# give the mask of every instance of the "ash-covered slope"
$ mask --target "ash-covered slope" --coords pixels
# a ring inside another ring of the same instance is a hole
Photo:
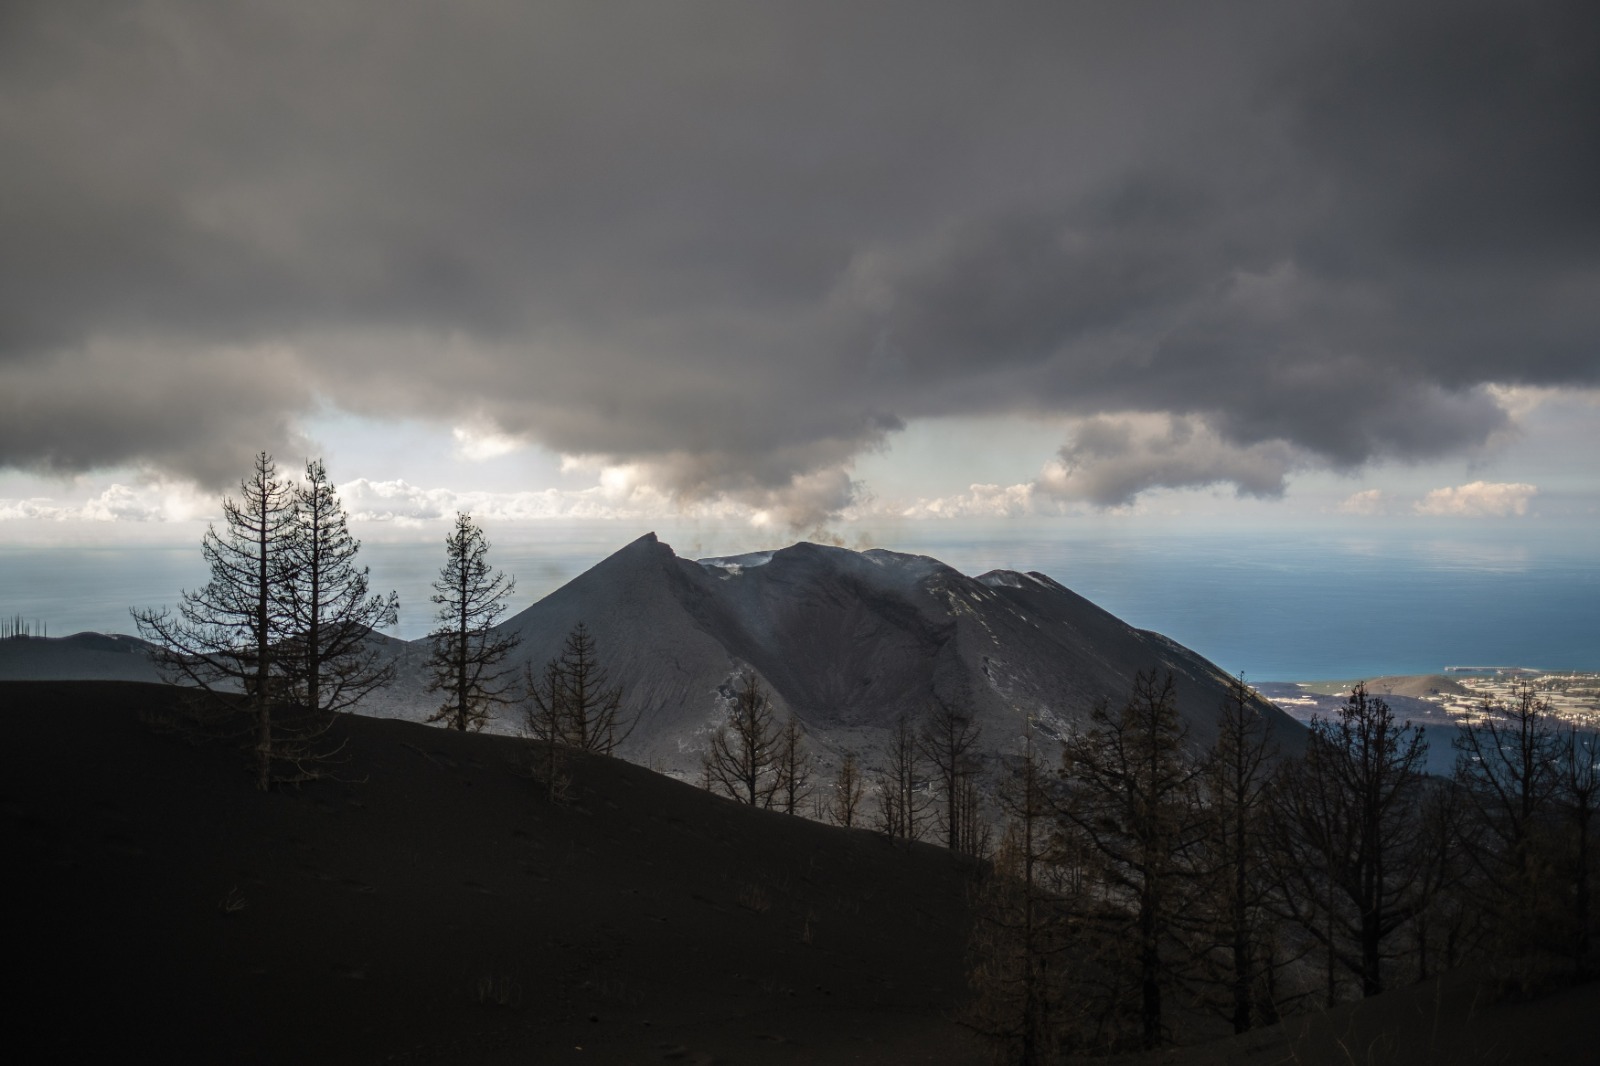
[[[1096,701],[1125,699],[1139,669],[1174,673],[1180,708],[1196,743],[1208,742],[1229,679],[1213,664],[1160,635],[1132,628],[1044,575],[997,571],[973,579],[934,559],[877,549],[861,552],[806,543],[775,551],[692,562],[680,559],[652,534],[637,540],[504,624],[523,638],[517,657],[536,666],[558,655],[565,635],[581,620],[596,637],[600,657],[640,721],[623,754],[663,769],[693,774],[708,731],[725,715],[726,701],[742,672],[754,670],[781,707],[799,718],[827,763],[846,750],[870,752],[901,713],[918,718],[939,702],[968,710],[984,730],[986,749],[1004,752],[1017,748],[1030,718],[1042,733],[1058,735],[1085,720]],[[1264,701],[1261,708],[1293,747],[1301,728]]]

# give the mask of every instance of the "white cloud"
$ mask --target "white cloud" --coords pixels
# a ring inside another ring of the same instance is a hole
[[[1535,485],[1523,483],[1493,483],[1478,481],[1459,486],[1434,489],[1414,505],[1414,510],[1420,515],[1459,517],[1502,517],[1527,515],[1530,501],[1539,491]]]
[[[62,501],[52,497],[39,497],[0,499],[0,522],[23,521],[65,523],[78,522],[98,523],[178,523],[215,516],[218,510],[216,499],[196,490],[186,483],[170,483],[158,480],[134,487],[114,482],[97,494],[78,501]]]
[[[1040,499],[1032,483],[1004,486],[993,484],[972,484],[966,493],[918,500],[900,510],[897,517],[916,519],[965,518],[976,517],[1007,518],[1028,516],[1061,508],[1058,501]]]
[[[624,468],[607,468],[596,486],[574,490],[553,488],[514,492],[464,491],[416,486],[402,480],[379,481],[357,478],[340,487],[341,499],[352,519],[365,522],[392,522],[398,525],[417,525],[447,518],[461,510],[480,520],[512,522],[557,519],[654,521],[684,516],[754,521],[753,509],[723,500],[687,505],[649,486],[630,482]]]
[[[1388,513],[1391,503],[1391,496],[1382,490],[1374,488],[1356,492],[1339,503],[1335,509],[1341,513],[1364,516],[1374,516]]]

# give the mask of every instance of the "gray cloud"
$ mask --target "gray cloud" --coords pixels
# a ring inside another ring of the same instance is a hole
[[[1600,30],[1593,5],[1464,3],[1276,5],[1027,5],[1001,15],[964,5],[452,4],[429,9],[380,5],[146,3],[8,5],[0,29],[0,465],[67,472],[127,462],[226,486],[257,448],[293,448],[296,420],[323,399],[364,414],[483,420],[563,451],[633,463],[685,500],[727,495],[809,525],[854,497],[849,460],[919,416],[1029,412],[1160,416],[1169,433],[1064,448],[1062,493],[1116,503],[1152,486],[1224,483],[1270,496],[1294,468],[1441,456],[1477,448],[1509,424],[1488,384],[1593,385],[1600,376],[1600,125]]]

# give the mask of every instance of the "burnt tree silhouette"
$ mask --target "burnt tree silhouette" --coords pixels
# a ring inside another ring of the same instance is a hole
[[[1267,955],[1269,917],[1266,906],[1271,880],[1266,829],[1271,800],[1272,772],[1278,756],[1267,725],[1242,678],[1235,678],[1219,712],[1216,740],[1202,763],[1200,779],[1204,799],[1197,908],[1206,935],[1199,946],[1212,980],[1225,988],[1224,1007],[1236,1033],[1248,1031],[1258,1020],[1253,1006],[1260,1000],[1274,1014],[1273,961]]]
[[[1053,1060],[1062,1039],[1057,1014],[1061,1006],[1063,980],[1058,970],[1064,959],[1066,924],[1063,906],[1072,896],[1051,831],[1049,781],[1028,733],[1023,756],[1006,770],[997,796],[1006,823],[994,860],[976,896],[969,960],[969,978],[974,994],[965,1022],[992,1042],[1000,1060],[1026,1066]]]
[[[1277,900],[1327,952],[1330,1001],[1333,997],[1336,963],[1359,979],[1364,997],[1383,992],[1386,944],[1427,906],[1438,888],[1445,867],[1439,846],[1448,837],[1434,832],[1424,809],[1430,798],[1424,767],[1427,746],[1422,728],[1397,724],[1385,700],[1368,695],[1364,684],[1357,684],[1335,720],[1313,718],[1305,758],[1287,771],[1277,795],[1278,825],[1274,833],[1275,874],[1282,888]]]
[[[429,690],[443,692],[446,699],[426,721],[462,731],[479,730],[494,717],[493,707],[511,702],[508,692],[514,671],[499,666],[521,641],[516,635],[495,633],[493,628],[506,609],[506,599],[514,590],[514,581],[498,571],[491,572],[486,560],[489,543],[467,513],[457,513],[452,533],[446,539],[447,559],[432,587],[436,590],[431,599],[438,607],[428,663],[431,675]]]
[[[710,746],[703,759],[704,781],[711,790],[718,790],[739,802],[758,807],[770,807],[782,783],[779,761],[781,744],[769,697],[753,674],[746,674],[736,692],[727,718],[712,735]]]
[[[1139,1043],[1148,1049],[1162,1042],[1167,989],[1173,982],[1173,968],[1167,949],[1170,939],[1185,925],[1185,910],[1191,894],[1190,857],[1199,840],[1202,827],[1195,795],[1196,764],[1185,755],[1186,732],[1177,711],[1172,675],[1163,677],[1137,672],[1130,698],[1114,712],[1103,703],[1092,709],[1089,730],[1069,737],[1063,747],[1062,796],[1056,809],[1066,835],[1076,838],[1092,852],[1097,872],[1113,900],[1125,901],[1121,917],[1109,917],[1109,935],[1132,953],[1127,976],[1137,988]]]
[[[561,771],[564,761],[562,753],[566,728],[565,694],[560,659],[552,659],[536,674],[531,662],[524,665],[524,734],[542,749],[536,752],[533,767],[535,778],[541,778],[546,788],[547,798],[553,803],[565,797],[571,780]]]
[[[787,814],[797,814],[800,806],[812,793],[813,759],[804,739],[804,732],[792,714],[787,720],[779,738],[776,762],[779,784],[776,794],[776,804]]]
[[[862,779],[857,759],[854,753],[846,753],[843,758],[826,807],[827,816],[837,825],[849,828],[856,824],[865,792],[865,785]]]
[[[908,717],[902,713],[897,719],[881,753],[884,765],[876,775],[877,815],[876,828],[890,836],[910,840],[920,840],[924,829],[924,818],[929,799],[922,786],[925,771],[915,732]]]
[[[1514,953],[1549,945],[1562,917],[1561,888],[1556,870],[1558,843],[1555,822],[1556,807],[1562,784],[1562,751],[1565,738],[1549,705],[1530,684],[1515,687],[1510,703],[1486,699],[1480,720],[1463,725],[1454,742],[1457,757],[1454,777],[1464,799],[1470,832],[1463,835],[1463,849],[1475,875],[1469,881],[1471,894],[1487,917],[1499,952]]]
[[[977,796],[974,778],[980,769],[978,746],[982,732],[969,716],[941,703],[935,708],[918,736],[918,750],[931,767],[943,797],[945,844],[951,851],[976,853],[978,840]]]
[[[286,588],[287,624],[293,636],[286,642],[281,660],[295,699],[311,712],[334,712],[348,709],[369,693],[393,680],[394,663],[383,661],[371,638],[375,630],[395,625],[398,613],[398,595],[369,595],[369,570],[354,564],[360,543],[348,531],[347,517],[320,459],[307,462],[305,479],[295,494],[293,535],[288,542]]]
[[[240,482],[240,497],[223,500],[224,532],[209,526],[200,547],[211,579],[200,590],[183,592],[178,611],[137,609],[132,612],[142,638],[157,646],[156,661],[169,682],[191,686],[203,696],[195,706],[197,729],[225,728],[226,715],[241,692],[251,724],[239,737],[251,736],[256,787],[266,791],[276,782],[293,782],[315,776],[314,764],[337,750],[317,747],[332,719],[305,715],[296,708],[284,660],[295,636],[294,614],[287,590],[297,578],[294,545],[298,528],[295,485],[279,477],[272,457],[263,451],[256,456],[252,474]]]
[[[558,724],[554,738],[558,742],[579,750],[609,755],[631,734],[638,720],[619,721],[623,696],[621,687],[611,684],[608,669],[599,661],[595,639],[584,624],[580,621],[566,637],[561,655],[545,671],[557,681],[556,689],[558,696],[553,707],[541,709],[540,713]],[[535,693],[536,702],[542,698]]]
[[[1593,964],[1591,952],[1593,942],[1594,902],[1595,829],[1597,806],[1600,802],[1600,738],[1592,733],[1581,733],[1574,726],[1568,730],[1562,750],[1560,803],[1566,827],[1564,859],[1571,901],[1570,932],[1566,947],[1581,976],[1589,976]]]

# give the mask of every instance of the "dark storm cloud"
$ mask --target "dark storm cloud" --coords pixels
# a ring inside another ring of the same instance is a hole
[[[1508,421],[1486,384],[1595,384],[1600,327],[1600,76],[1595,8],[1589,4],[1039,5],[988,11],[964,5],[206,4],[7,5],[0,49],[0,464],[66,471],[133,461],[218,484],[260,447],[282,447],[319,399],[362,413],[484,419],[560,450],[642,464],[659,486],[688,498],[730,494],[808,522],[850,500],[849,460],[918,416],[1035,411],[1108,416],[1063,446],[1060,492],[1117,503],[1150,486],[1222,483],[1271,496],[1293,468],[1439,456],[1479,446]],[[1134,412],[1165,421],[1120,437],[1106,428]]]

